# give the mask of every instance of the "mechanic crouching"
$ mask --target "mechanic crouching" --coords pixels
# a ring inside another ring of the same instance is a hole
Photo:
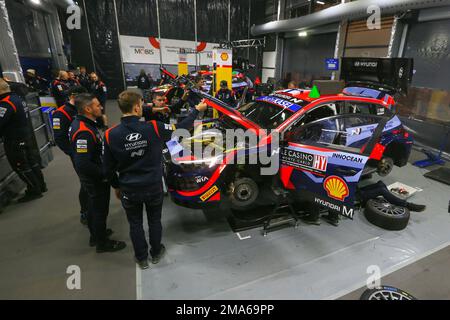
[[[26,184],[27,187],[25,195],[18,200],[20,202],[26,202],[42,197],[42,193],[47,191],[47,189],[41,169],[41,160],[39,151],[34,145],[34,135],[27,118],[26,109],[26,104],[20,96],[12,92],[8,83],[4,80],[0,78],[0,138],[3,139],[6,156],[11,167]]]
[[[130,236],[133,244],[135,255],[135,260],[141,269],[147,269],[149,252],[143,225],[143,205],[146,209],[149,227],[149,240],[151,248],[150,253],[153,264],[157,264],[165,253],[165,247],[161,242],[162,234],[161,215],[163,200],[162,173],[162,156],[163,144],[170,139],[174,130],[178,128],[188,129],[192,126],[199,112],[206,110],[207,106],[203,101],[193,108],[185,119],[176,125],[167,124],[155,120],[148,122],[141,121],[144,100],[140,94],[132,91],[124,91],[119,95],[118,104],[123,115],[119,125],[110,129],[105,132],[104,151],[104,159],[103,163],[106,176],[110,177],[111,184],[116,190],[116,196],[121,199],[124,208],[126,212],[130,227]],[[118,180],[115,174],[119,173]]]
[[[88,196],[88,210],[87,214],[88,226],[90,233],[90,237],[89,246],[96,246],[97,253],[118,251],[126,247],[125,242],[112,240],[107,237],[112,234],[111,230],[106,228],[110,199],[110,185],[103,175],[101,154],[102,152],[102,138],[97,128],[96,119],[100,117],[102,113],[102,109],[100,103],[97,98],[91,94],[78,94],[75,99],[75,105],[79,113],[73,121],[69,130],[69,134],[72,150],[72,158],[74,166],[80,180],[82,187],[86,192]]]

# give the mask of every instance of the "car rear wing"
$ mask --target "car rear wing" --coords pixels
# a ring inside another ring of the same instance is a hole
[[[344,57],[341,61],[341,68],[340,79],[345,81],[347,87],[353,86],[356,87],[364,87],[378,90],[391,95],[396,93],[401,94],[406,94],[409,86],[411,84],[413,73],[413,58],[354,58]]]

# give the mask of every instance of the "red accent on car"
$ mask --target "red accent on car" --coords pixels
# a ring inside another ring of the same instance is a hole
[[[205,103],[209,106],[223,113],[228,116],[235,121],[242,125],[247,129],[259,129],[252,123],[251,123],[247,120],[241,116],[240,116],[238,112],[233,110],[233,111],[220,106],[212,101],[207,99],[205,99]]]
[[[290,189],[295,189],[294,186],[290,180],[294,167],[285,166],[281,166],[280,171],[280,177],[283,184],[285,188]]]
[[[377,143],[371,153],[369,158],[372,159],[377,160],[381,160],[382,157],[385,149],[386,147],[378,143]]]
[[[221,197],[220,192],[218,192],[210,198],[207,202],[218,201],[220,201]]]

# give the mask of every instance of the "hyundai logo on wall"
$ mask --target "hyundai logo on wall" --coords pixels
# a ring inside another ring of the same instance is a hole
[[[132,133],[126,136],[126,140],[132,142],[130,141],[135,141],[139,140],[142,136],[141,134],[137,133]]]

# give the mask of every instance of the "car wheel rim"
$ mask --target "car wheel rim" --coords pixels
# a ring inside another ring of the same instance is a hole
[[[396,206],[391,204],[385,200],[375,200],[373,203],[373,207],[377,210],[387,215],[397,216],[404,215],[405,213],[405,208],[403,207]]]
[[[252,195],[252,191],[250,186],[245,184],[242,184],[237,187],[235,191],[236,198],[241,201],[246,201],[250,199]]]
[[[406,295],[401,292],[395,292],[388,290],[377,290],[369,296],[368,300],[412,300],[411,296]]]
[[[391,161],[384,159],[383,159],[380,164],[379,169],[380,174],[384,175],[388,175],[392,170],[393,168],[393,164]]]

